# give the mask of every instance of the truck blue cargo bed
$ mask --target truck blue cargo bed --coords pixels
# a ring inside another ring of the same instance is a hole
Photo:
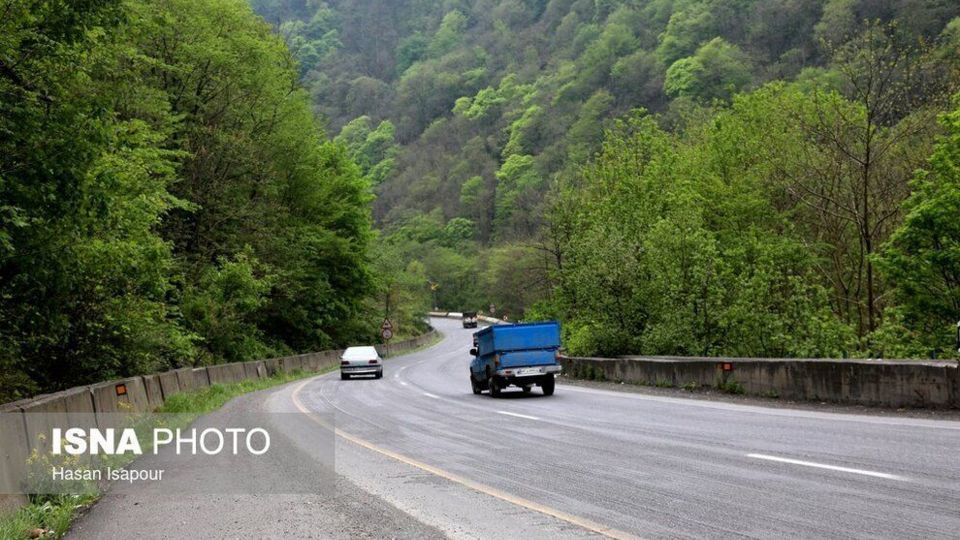
[[[505,325],[492,325],[476,333],[478,350],[481,356],[497,353],[532,350],[557,349],[560,345],[560,330],[559,323],[553,321]]]

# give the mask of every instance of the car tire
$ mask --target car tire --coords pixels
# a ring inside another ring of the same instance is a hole
[[[555,380],[552,374],[546,377],[540,384],[544,396],[553,396],[555,389]]]
[[[341,376],[341,380],[349,380],[351,376],[345,373],[341,373],[340,376]]]
[[[498,382],[495,377],[491,377],[488,383],[489,393],[491,397],[495,398],[499,398],[501,393],[501,388]]]

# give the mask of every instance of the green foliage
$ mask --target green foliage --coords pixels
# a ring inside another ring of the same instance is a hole
[[[197,284],[185,291],[181,309],[191,331],[203,337],[205,350],[215,359],[222,358],[229,362],[245,361],[273,356],[275,352],[263,343],[263,334],[256,324],[260,310],[264,307],[274,278],[270,276],[258,276],[255,261],[249,253],[240,253],[232,260],[221,258],[217,265],[206,269]]]
[[[116,34],[123,10],[113,2],[89,2],[67,5],[59,2],[35,7],[16,2],[4,18],[0,51],[5,66],[0,78],[0,133],[0,265],[0,357],[11,371],[0,393],[3,400],[21,397],[37,388],[48,389],[157,367],[173,356],[190,354],[189,339],[173,324],[165,300],[172,291],[170,276],[173,266],[170,247],[154,233],[164,213],[183,204],[166,190],[175,180],[176,161],[182,156],[162,144],[170,133],[171,116],[131,72],[115,73],[115,64],[139,61]],[[132,92],[122,111],[111,108],[117,92]]]
[[[663,89],[668,95],[678,97],[692,97],[707,101],[714,99],[728,99],[751,80],[749,60],[744,53],[721,38],[715,38],[699,48],[694,56],[677,60],[667,71]]]
[[[540,176],[535,167],[535,161],[531,155],[509,155],[496,174],[497,182],[495,206],[497,210],[495,218],[497,228],[508,231],[515,230],[531,230],[534,225],[531,214],[537,194],[542,187],[543,183]]]
[[[467,25],[467,19],[465,15],[459,11],[455,10],[446,14],[443,18],[437,31],[428,45],[427,52],[431,57],[440,57],[454,48],[461,40]]]
[[[0,537],[7,539],[25,540],[31,538],[32,533],[38,528],[46,531],[44,538],[56,539],[61,538],[66,534],[75,515],[96,500],[98,496],[90,495],[52,495],[36,501],[9,514],[0,517]]]
[[[559,285],[555,299],[566,322],[567,346],[573,354],[615,355],[624,353],[759,356],[813,356],[841,354],[849,344],[849,333],[830,311],[825,292],[814,281],[814,261],[801,243],[785,234],[787,221],[764,207],[765,189],[748,171],[734,172],[725,169],[744,165],[728,162],[727,137],[738,137],[719,126],[688,140],[676,140],[658,128],[649,116],[637,115],[618,123],[606,137],[602,153],[575,184],[561,194],[564,201],[552,216],[553,224],[577,232],[561,244],[564,261],[556,276]]]
[[[896,230],[878,260],[881,269],[890,281],[897,299],[897,309],[889,315],[881,331],[880,345],[887,348],[886,356],[914,355],[923,357],[929,354],[956,356],[954,334],[960,315],[960,224],[956,218],[960,213],[960,107],[940,119],[946,133],[939,140],[926,168],[917,172],[913,182],[913,193],[904,203],[905,216],[903,224]]]
[[[369,185],[343,149],[323,140],[285,44],[242,2],[166,0],[155,2],[12,3],[2,22],[0,92],[0,254],[0,358],[4,373],[0,399],[14,399],[30,393],[194,363],[248,358],[278,350],[312,350],[370,334],[356,322],[373,287],[366,256],[370,236]],[[365,174],[384,176],[375,166],[392,158],[389,124],[383,124],[366,137],[360,151],[381,159]],[[302,31],[321,40],[331,31],[329,14],[317,13]]]
[[[282,371],[269,377],[261,379],[250,379],[228,384],[215,384],[199,390],[179,393],[169,397],[157,411],[157,413],[182,415],[186,418],[191,418],[195,415],[205,414],[219,409],[233,398],[241,395],[266,389],[315,375],[317,373],[298,371],[291,372]]]
[[[670,65],[682,58],[691,55],[699,46],[714,30],[715,16],[708,2],[685,2],[685,9],[675,11],[671,16],[656,51],[659,59],[663,65]]]
[[[395,127],[390,121],[383,121],[375,128],[371,128],[371,119],[366,116],[361,116],[344,126],[334,141],[346,147],[350,158],[359,165],[368,184],[372,186],[379,185],[390,175],[395,164],[395,159],[399,149],[395,141]]]

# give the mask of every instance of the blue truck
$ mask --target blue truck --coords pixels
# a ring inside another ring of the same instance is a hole
[[[470,366],[470,377],[473,393],[478,394],[487,389],[491,397],[499,397],[503,389],[512,385],[520,387],[524,393],[529,393],[534,385],[539,386],[547,397],[555,391],[555,376],[562,370],[558,360],[560,344],[560,325],[555,320],[545,322],[493,325],[474,333],[474,346],[470,352],[474,357]]]

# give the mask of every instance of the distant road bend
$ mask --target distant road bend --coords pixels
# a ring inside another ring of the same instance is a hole
[[[140,537],[177,537],[186,534],[221,537],[409,537],[510,538],[607,537],[682,538],[748,537],[955,538],[960,534],[960,422],[849,415],[671,398],[559,385],[554,396],[522,395],[515,388],[502,399],[472,395],[467,373],[472,330],[461,329],[458,321],[434,319],[445,340],[431,348],[385,362],[384,379],[341,381],[336,372],[241,398],[228,405],[227,414],[242,414],[245,409],[336,413],[338,493],[334,500],[298,496],[187,497],[174,501],[127,495],[104,499],[78,523],[70,537],[93,538],[124,536],[147,529]],[[293,481],[302,471],[277,470],[277,482]]]

